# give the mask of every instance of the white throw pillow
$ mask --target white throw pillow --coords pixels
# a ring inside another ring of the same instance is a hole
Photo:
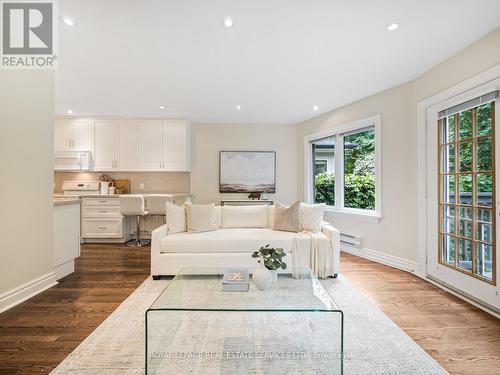
[[[295,232],[302,232],[300,213],[300,201],[297,201],[290,206],[286,206],[278,202],[275,203],[274,214],[273,230]]]
[[[269,223],[269,228],[271,228],[272,229],[274,225],[274,212],[275,208],[274,204],[270,206],[269,207],[269,211],[268,209],[269,215],[269,219],[268,217]]]
[[[263,228],[268,227],[269,223],[268,210],[267,206],[254,206],[222,206],[222,228]]]
[[[184,206],[179,206],[170,202],[166,202],[166,222],[169,235],[170,234],[182,232],[186,232],[186,217],[185,210]]]
[[[210,204],[203,205],[199,204],[192,204],[186,205],[187,228],[188,232],[201,232],[212,231],[217,230],[216,214],[215,205],[214,203]]]
[[[300,214],[301,218],[302,230],[317,233],[321,231],[321,225],[323,218],[324,212],[326,208],[326,203],[314,204],[310,205],[305,203],[301,203],[301,212]]]

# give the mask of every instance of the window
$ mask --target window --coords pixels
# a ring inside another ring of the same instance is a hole
[[[306,184],[306,192],[308,201],[318,203],[326,203],[329,207],[329,212],[338,213],[370,216],[379,218],[381,213],[380,190],[380,152],[378,144],[379,140],[380,115],[306,137],[308,177]]]
[[[438,125],[439,133],[439,216],[440,222],[439,263],[489,282],[495,281],[495,237],[496,219],[495,208],[494,135],[495,131],[494,116],[495,106],[493,101],[482,105],[472,105],[461,110],[452,108],[441,113]]]

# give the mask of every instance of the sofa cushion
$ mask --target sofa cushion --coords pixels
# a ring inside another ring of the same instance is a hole
[[[314,204],[309,205],[305,203],[301,203],[301,211],[300,213],[302,229],[305,231],[313,232],[316,233],[321,231],[321,224],[323,220],[324,212],[326,208],[326,203]]]
[[[222,223],[221,228],[265,228],[269,226],[268,210],[268,206],[259,206],[223,206],[221,209]]]
[[[262,246],[269,244],[274,247],[283,248],[285,252],[290,252],[296,233],[277,231],[267,228],[262,228],[240,229],[220,229],[216,231],[199,233],[178,233],[166,236],[161,239],[161,252],[166,253],[230,253],[245,252],[250,253],[257,250]]]
[[[215,206],[212,202],[212,204],[200,205],[202,204],[188,204],[185,206],[186,212],[186,216],[187,228],[188,232],[200,232],[213,231],[217,229],[216,214]]]
[[[274,219],[273,228],[274,230],[295,232],[299,232],[303,229],[301,228],[300,213],[300,201],[297,201],[290,206],[286,206],[278,202],[276,202],[274,210]]]
[[[165,202],[166,214],[166,224],[168,229],[168,233],[172,233],[185,232],[186,230],[186,217],[185,210],[184,206],[179,206],[168,201]]]

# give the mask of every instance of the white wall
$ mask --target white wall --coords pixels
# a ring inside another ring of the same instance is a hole
[[[42,276],[52,273],[52,219],[53,215],[52,194],[53,172],[54,76],[53,71],[14,71],[0,70],[0,167],[2,179],[0,186],[0,219],[1,237],[0,246],[0,296],[13,289]]]
[[[219,202],[221,198],[231,199],[246,198],[247,194],[220,194],[218,190],[219,168],[219,151],[244,150],[253,150],[276,151],[277,155],[276,186],[276,194],[268,194],[267,197],[289,204],[297,199],[297,129],[295,125],[257,124],[192,124],[191,134],[192,162],[191,185],[194,202],[200,203]]]
[[[334,225],[343,231],[362,235],[364,239],[363,247],[414,262],[417,260],[416,235],[416,209],[416,187],[417,171],[416,148],[416,111],[418,102],[465,80],[500,63],[500,28],[493,32],[459,53],[425,73],[411,82],[377,94],[299,124],[298,147],[299,151],[298,178],[299,196],[304,197],[304,179],[303,144],[305,135],[337,126],[379,113],[382,117],[383,219],[378,224],[347,220],[332,220]]]

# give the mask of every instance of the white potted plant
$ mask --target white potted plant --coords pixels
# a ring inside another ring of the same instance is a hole
[[[283,259],[286,255],[282,248],[272,248],[269,244],[252,253],[252,258],[262,258],[258,261],[261,265],[253,271],[252,279],[259,290],[266,290],[272,283],[277,281],[277,270],[280,269],[286,270],[287,266]]]

